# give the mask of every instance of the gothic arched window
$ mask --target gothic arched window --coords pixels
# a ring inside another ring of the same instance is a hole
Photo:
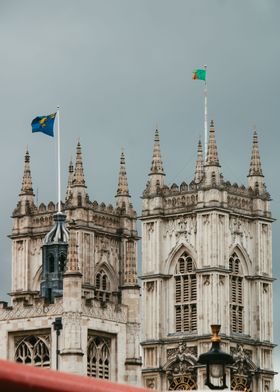
[[[49,271],[47,272],[53,273],[55,269],[54,257],[53,254],[50,254],[48,258],[48,263]]]
[[[98,299],[104,302],[108,301],[110,298],[110,282],[108,276],[104,270],[102,269],[96,274],[95,283],[97,294],[97,299]]]
[[[66,257],[64,253],[62,253],[61,255],[60,253],[59,260],[59,270],[60,272],[64,272],[66,264]]]
[[[175,328],[176,332],[195,332],[197,329],[197,282],[196,275],[194,272],[194,264],[192,258],[185,251],[180,257],[177,262],[174,275],[175,283]]]
[[[110,371],[111,361],[110,354],[111,340],[107,338],[97,336],[93,336],[89,338],[87,352],[87,376],[104,379],[110,379]]]
[[[32,335],[28,336],[19,339],[16,347],[15,354],[15,361],[21,363],[26,364],[30,364],[37,367],[50,367],[50,351],[49,338],[48,336],[44,337],[36,336]]]
[[[229,260],[230,278],[230,311],[231,331],[235,333],[243,333],[243,311],[244,307],[243,300],[243,277],[241,263],[239,258],[237,254],[233,253]]]

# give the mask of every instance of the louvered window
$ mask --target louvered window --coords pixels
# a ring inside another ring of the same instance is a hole
[[[231,331],[237,333],[243,333],[243,323],[244,325],[243,316],[243,311],[244,307],[243,300],[243,277],[241,265],[240,260],[237,254],[233,252],[233,254],[230,258],[229,262],[230,276],[230,309],[231,327]]]
[[[87,376],[91,377],[103,379],[110,379],[111,351],[111,339],[103,337],[97,336],[89,336],[88,340],[87,359]]]
[[[100,270],[96,275],[95,281],[96,291],[96,298],[102,302],[106,302],[110,300],[111,293],[110,290],[110,282],[108,277],[105,271],[104,270]]]
[[[197,329],[197,283],[196,276],[194,272],[194,264],[192,258],[185,251],[179,259],[176,266],[175,271],[174,280],[175,278],[175,326],[176,332],[195,332]]]

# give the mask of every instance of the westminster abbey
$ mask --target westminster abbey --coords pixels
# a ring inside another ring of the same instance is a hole
[[[205,378],[205,368],[197,364],[198,356],[210,349],[210,324],[221,324],[222,349],[233,356],[235,362],[227,371],[227,383],[232,390],[260,392],[273,391],[272,336],[272,219],[270,209],[270,196],[266,189],[261,163],[257,133],[254,131],[251,159],[248,171],[248,184],[242,186],[224,179],[218,153],[214,122],[210,123],[207,157],[203,158],[202,146],[199,141],[193,178],[179,185],[167,186],[160,148],[159,131],[155,132],[152,162],[147,184],[142,196],[143,204],[140,219],[142,223],[142,273],[137,276],[137,244],[140,239],[136,226],[137,216],[132,204],[127,179],[124,153],[121,154],[118,186],[114,206],[91,200],[88,194],[83,165],[81,145],[77,143],[75,163],[69,165],[68,186],[60,214],[53,202],[37,205],[34,197],[29,151],[25,153],[23,179],[17,206],[12,213],[13,227],[10,236],[12,247],[12,273],[11,304],[0,302],[0,357],[21,363],[147,387],[156,390],[203,390]]]

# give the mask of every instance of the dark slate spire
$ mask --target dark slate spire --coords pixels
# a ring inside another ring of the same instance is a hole
[[[45,298],[49,303],[53,302],[55,297],[60,297],[63,293],[63,277],[67,257],[68,241],[68,231],[65,226],[66,215],[60,213],[54,214],[54,226],[44,238],[42,250],[42,257],[43,271],[41,283],[41,296]]]

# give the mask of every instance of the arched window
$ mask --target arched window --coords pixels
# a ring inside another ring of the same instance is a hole
[[[32,335],[28,336],[19,339],[15,352],[15,361],[21,363],[26,364],[30,364],[34,366],[41,367],[45,367],[50,368],[50,351],[49,338],[48,336],[44,337],[36,336]]]
[[[96,298],[104,302],[108,301],[110,298],[110,282],[108,276],[104,270],[102,268],[96,275],[95,283],[96,289]]]
[[[60,253],[59,260],[59,270],[60,272],[64,272],[66,264],[66,257],[64,253],[62,253],[61,255]]]
[[[243,333],[243,311],[244,307],[243,300],[243,275],[240,260],[237,254],[233,253],[229,260],[230,278],[230,311],[231,331],[235,333]]]
[[[87,376],[104,379],[110,379],[110,366],[111,364],[110,355],[111,339],[97,336],[90,337],[88,342],[87,357]]]
[[[185,251],[178,260],[175,270],[174,278],[175,280],[175,328],[176,332],[195,332],[197,329],[197,284],[196,275],[194,272],[194,264],[192,258]]]
[[[53,254],[50,254],[48,258],[49,270],[48,272],[53,273],[55,269],[54,257]]]

